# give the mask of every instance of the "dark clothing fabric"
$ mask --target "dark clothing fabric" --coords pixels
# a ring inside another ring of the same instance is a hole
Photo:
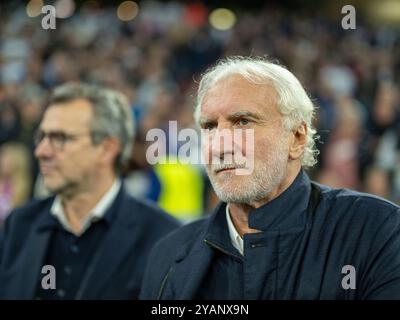
[[[156,241],[180,225],[170,216],[151,204],[131,198],[122,186],[115,200],[103,219],[93,223],[87,231],[79,238],[63,230],[49,211],[54,198],[32,202],[12,212],[6,221],[4,229],[0,231],[0,299],[32,299],[36,298],[79,299],[134,299],[138,297],[140,286],[149,252]],[[47,264],[55,266],[56,272],[56,289],[51,293],[41,289],[41,282],[43,278],[42,267]]]
[[[91,225],[81,236],[77,236],[65,230],[56,218],[47,214],[48,219],[42,227],[42,229],[48,229],[51,233],[49,245],[44,261],[44,265],[52,265],[57,271],[57,286],[56,290],[52,290],[44,289],[38,282],[36,299],[52,300],[55,299],[65,299],[69,300],[73,299],[76,295],[88,266],[104,237],[111,222],[111,217],[113,212],[117,206],[116,200],[113,206],[106,214],[104,218],[91,224]]]
[[[203,281],[199,288],[195,299],[219,300],[226,299],[237,299],[241,300],[250,299],[270,299],[271,288],[274,283],[267,283],[275,280],[268,275],[272,272],[271,256],[269,250],[250,251],[253,255],[247,254],[244,258],[233,246],[229,234],[226,215],[218,215],[208,231],[205,241],[208,245],[215,249],[215,253],[212,261]],[[316,185],[312,184],[312,189],[309,202],[308,215],[314,214],[314,211],[321,197],[321,189]],[[263,231],[262,233],[252,235],[253,238],[251,248],[260,248],[269,246],[268,239]],[[247,239],[249,235],[245,235],[243,239]],[[299,183],[299,179],[296,179],[295,184]]]
[[[231,245],[225,214],[226,204],[221,203],[211,216],[183,227],[158,242],[151,252],[142,287],[140,298],[145,299],[400,299],[400,209],[397,205],[377,197],[344,189],[333,189],[310,181],[303,169],[289,188],[278,197],[260,208],[251,211],[249,215],[249,227],[260,230],[260,233],[244,235],[244,257]],[[355,289],[347,285],[354,274]],[[347,266],[355,267],[350,273]]]
[[[214,249],[212,260],[204,277],[193,299],[207,299],[211,300],[216,299],[244,299],[244,286],[243,259],[241,255],[232,244],[229,234],[227,221],[225,214],[221,214],[215,217],[215,221],[210,227],[205,239],[207,245]]]

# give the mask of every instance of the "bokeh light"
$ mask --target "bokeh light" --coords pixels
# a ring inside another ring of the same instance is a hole
[[[44,4],[42,0],[30,0],[26,7],[26,12],[29,17],[36,17],[40,15],[41,13],[41,8],[42,8]]]
[[[209,17],[209,21],[212,27],[213,27],[218,30],[228,30],[230,29],[235,25],[236,21],[236,16],[233,11],[230,10],[225,8],[219,8],[212,11]]]
[[[118,18],[123,21],[128,21],[132,20],[137,16],[139,8],[136,2],[130,1],[124,1],[118,6],[117,13]]]
[[[55,4],[56,13],[56,17],[64,19],[69,17],[72,16],[75,10],[75,2],[72,0],[57,0]]]

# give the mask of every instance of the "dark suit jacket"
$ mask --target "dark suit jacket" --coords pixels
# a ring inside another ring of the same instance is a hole
[[[243,259],[243,274],[251,282],[256,275],[267,275],[262,283],[266,284],[261,296],[252,299],[400,299],[400,207],[378,197],[343,189],[333,189],[326,186],[315,184],[319,192],[317,204],[313,213],[308,212],[307,207],[313,196],[310,180],[305,173],[301,172],[292,185],[279,197],[250,213],[248,222],[251,227],[263,232],[244,236],[245,257]],[[210,272],[212,266],[221,254],[221,249],[229,245],[215,240],[225,233],[225,239],[229,239],[225,215],[226,204],[221,203],[211,216],[184,226],[159,241],[152,250],[142,285],[141,299],[196,299],[200,296],[209,297],[211,292],[200,292],[204,287],[213,288],[213,296],[226,289],[203,285],[207,283],[218,283]],[[342,272],[345,265],[353,265],[356,271],[356,289],[345,289],[342,284],[342,279],[347,275]],[[259,238],[267,244],[265,247],[252,246],[252,238]],[[221,278],[225,274],[216,274],[213,276]]]
[[[154,243],[179,225],[176,220],[153,205],[134,199],[121,187],[116,199],[116,211],[109,229],[106,232],[97,251],[93,255],[92,261],[88,267],[84,277],[78,299],[133,299],[137,298],[148,255]],[[0,233],[0,299],[33,299],[42,275],[41,270],[50,238],[50,231],[42,230],[40,226],[50,213],[49,210],[54,198],[33,201],[11,213]]]

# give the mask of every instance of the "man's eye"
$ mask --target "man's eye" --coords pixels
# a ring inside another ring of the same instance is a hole
[[[211,130],[215,128],[215,124],[211,123],[207,123],[203,125],[203,129],[207,130]]]
[[[248,119],[239,119],[237,123],[242,126],[248,125],[250,122]]]
[[[54,133],[50,135],[50,138],[54,141],[61,142],[65,142],[66,138],[66,135],[62,133]]]

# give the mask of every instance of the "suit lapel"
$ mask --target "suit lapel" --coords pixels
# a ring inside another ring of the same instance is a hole
[[[136,223],[135,219],[129,219],[129,215],[132,218],[137,215],[133,214],[136,208],[126,206],[126,201],[124,201],[124,194],[122,194],[122,200],[119,196],[116,200],[116,203],[119,203],[118,212],[115,212],[115,220],[111,223],[110,228],[99,246],[99,250],[96,251],[88,267],[80,287],[76,295],[76,299],[92,299],[98,297],[99,293],[110,278],[116,271],[129,253],[136,242],[132,237],[140,237],[140,229],[138,229],[139,224]]]
[[[43,230],[39,231],[36,225],[26,242],[25,255],[24,260],[21,265],[23,266],[21,276],[17,278],[18,285],[16,285],[17,295],[15,295],[22,298],[20,299],[30,299],[34,298],[35,292],[37,285],[41,282],[40,277],[42,268],[44,264],[45,255],[47,250],[51,234],[51,230]],[[39,225],[43,219],[46,219],[46,215],[50,213],[46,212],[39,213],[43,216],[39,220]]]

